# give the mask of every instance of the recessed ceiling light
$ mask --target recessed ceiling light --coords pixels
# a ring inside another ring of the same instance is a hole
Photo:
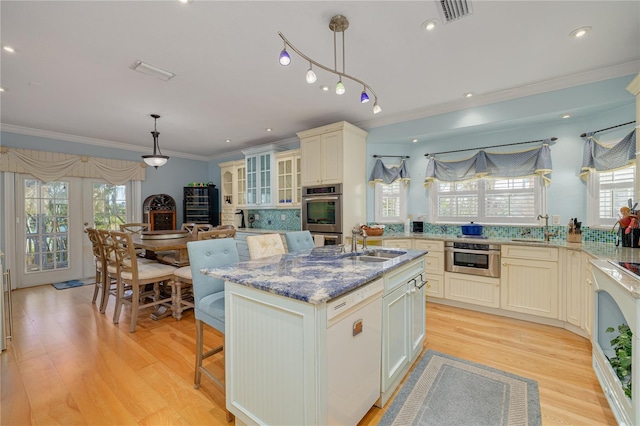
[[[319,88],[323,91],[329,91],[329,87],[330,86],[324,85]]]
[[[418,140],[419,139],[415,138],[411,141],[414,143],[418,142]]]
[[[184,4],[191,4],[192,2],[192,0],[177,0],[181,3]]]
[[[2,87],[0,87],[0,92],[4,92],[8,91],[8,90]]]
[[[3,50],[9,53],[15,53],[15,49],[14,48],[10,46],[4,45],[3,48]]]
[[[225,141],[226,143],[230,143],[232,141],[230,139],[226,139]]]
[[[560,117],[564,119],[567,119],[572,117],[572,114],[570,113],[563,113],[565,114],[561,114]]]
[[[466,98],[469,98],[473,96],[474,94],[471,92],[467,92],[462,95]]]
[[[438,22],[436,19],[428,19],[421,24],[421,28],[426,31],[432,31],[437,26]]]
[[[590,31],[591,31],[592,27],[588,26],[584,26],[576,29],[569,34],[571,38],[580,38],[584,36]]]
[[[267,128],[265,129],[267,132],[271,132],[272,130],[272,128]]]

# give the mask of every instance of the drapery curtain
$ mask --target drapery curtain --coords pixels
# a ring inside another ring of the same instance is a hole
[[[583,180],[587,180],[591,171],[609,171],[628,166],[635,163],[636,141],[636,128],[614,145],[609,147],[601,144],[594,138],[594,132],[587,133],[583,154],[582,166],[580,176]]]
[[[433,158],[429,158],[424,185],[428,187],[435,180],[452,182],[461,181],[488,176],[495,177],[520,177],[538,175],[543,178],[545,185],[549,184],[551,180],[547,175],[552,172],[551,152],[549,145],[550,139],[546,139],[541,147],[524,151],[505,153],[491,153],[481,150],[471,158],[457,161],[443,161]]]
[[[24,173],[29,174],[44,182],[49,182],[57,180],[63,177],[70,177],[101,178],[114,185],[120,185],[133,180],[145,181],[145,164],[141,162],[136,162],[84,156],[15,148],[1,147],[0,152],[0,171],[7,172]]]
[[[377,181],[378,182],[386,184],[390,184],[400,179],[406,185],[408,185],[410,178],[408,171],[406,167],[406,163],[403,158],[399,166],[386,167],[383,163],[381,159],[377,159],[369,179],[369,185],[373,187]]]

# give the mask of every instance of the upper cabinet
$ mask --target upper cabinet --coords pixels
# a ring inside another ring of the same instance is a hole
[[[359,181],[366,179],[364,171],[359,167],[351,167],[364,161],[366,154],[366,132],[346,122],[341,122],[301,132],[297,134],[300,139],[301,165],[301,186],[308,186]]]
[[[222,211],[234,209],[236,204],[235,193],[235,187],[236,183],[235,174],[235,162],[219,163],[218,165],[221,170],[221,191]]]
[[[246,207],[247,203],[247,197],[246,174],[246,164],[245,160],[241,160],[234,162],[234,166],[235,173],[234,173],[236,185],[234,186],[236,195],[235,200],[237,208],[241,208]]]
[[[267,147],[261,147],[254,150],[242,151],[245,155],[246,173],[246,205],[249,207],[271,207],[275,205],[275,199],[274,199],[276,183],[276,148],[272,146]]]
[[[301,159],[299,150],[290,150],[276,154],[277,186],[277,193],[276,204],[280,207],[299,207],[301,202]]]

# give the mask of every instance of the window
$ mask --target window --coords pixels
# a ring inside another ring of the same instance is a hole
[[[375,183],[375,222],[380,223],[403,222],[407,216],[406,211],[406,194],[407,190],[406,185],[398,180],[390,184]]]
[[[628,205],[628,199],[634,200],[635,164],[618,170],[602,172],[593,171],[589,173],[587,202],[588,210],[588,218],[589,226],[594,227],[612,227],[617,222],[620,208]]]
[[[497,224],[532,224],[537,223],[537,215],[544,212],[544,187],[540,177],[531,176],[516,178],[485,178],[459,182],[435,182],[431,187],[431,198],[432,202],[431,215],[434,222],[462,223],[474,221]]]

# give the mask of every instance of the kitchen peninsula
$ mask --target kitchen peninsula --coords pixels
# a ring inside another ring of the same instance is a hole
[[[373,405],[384,405],[421,352],[425,335],[425,309],[424,250],[376,250],[363,257],[361,253],[333,253],[329,251],[315,249],[307,252],[292,253],[201,271],[225,280],[225,368],[227,409],[235,415],[237,424],[356,424]]]

